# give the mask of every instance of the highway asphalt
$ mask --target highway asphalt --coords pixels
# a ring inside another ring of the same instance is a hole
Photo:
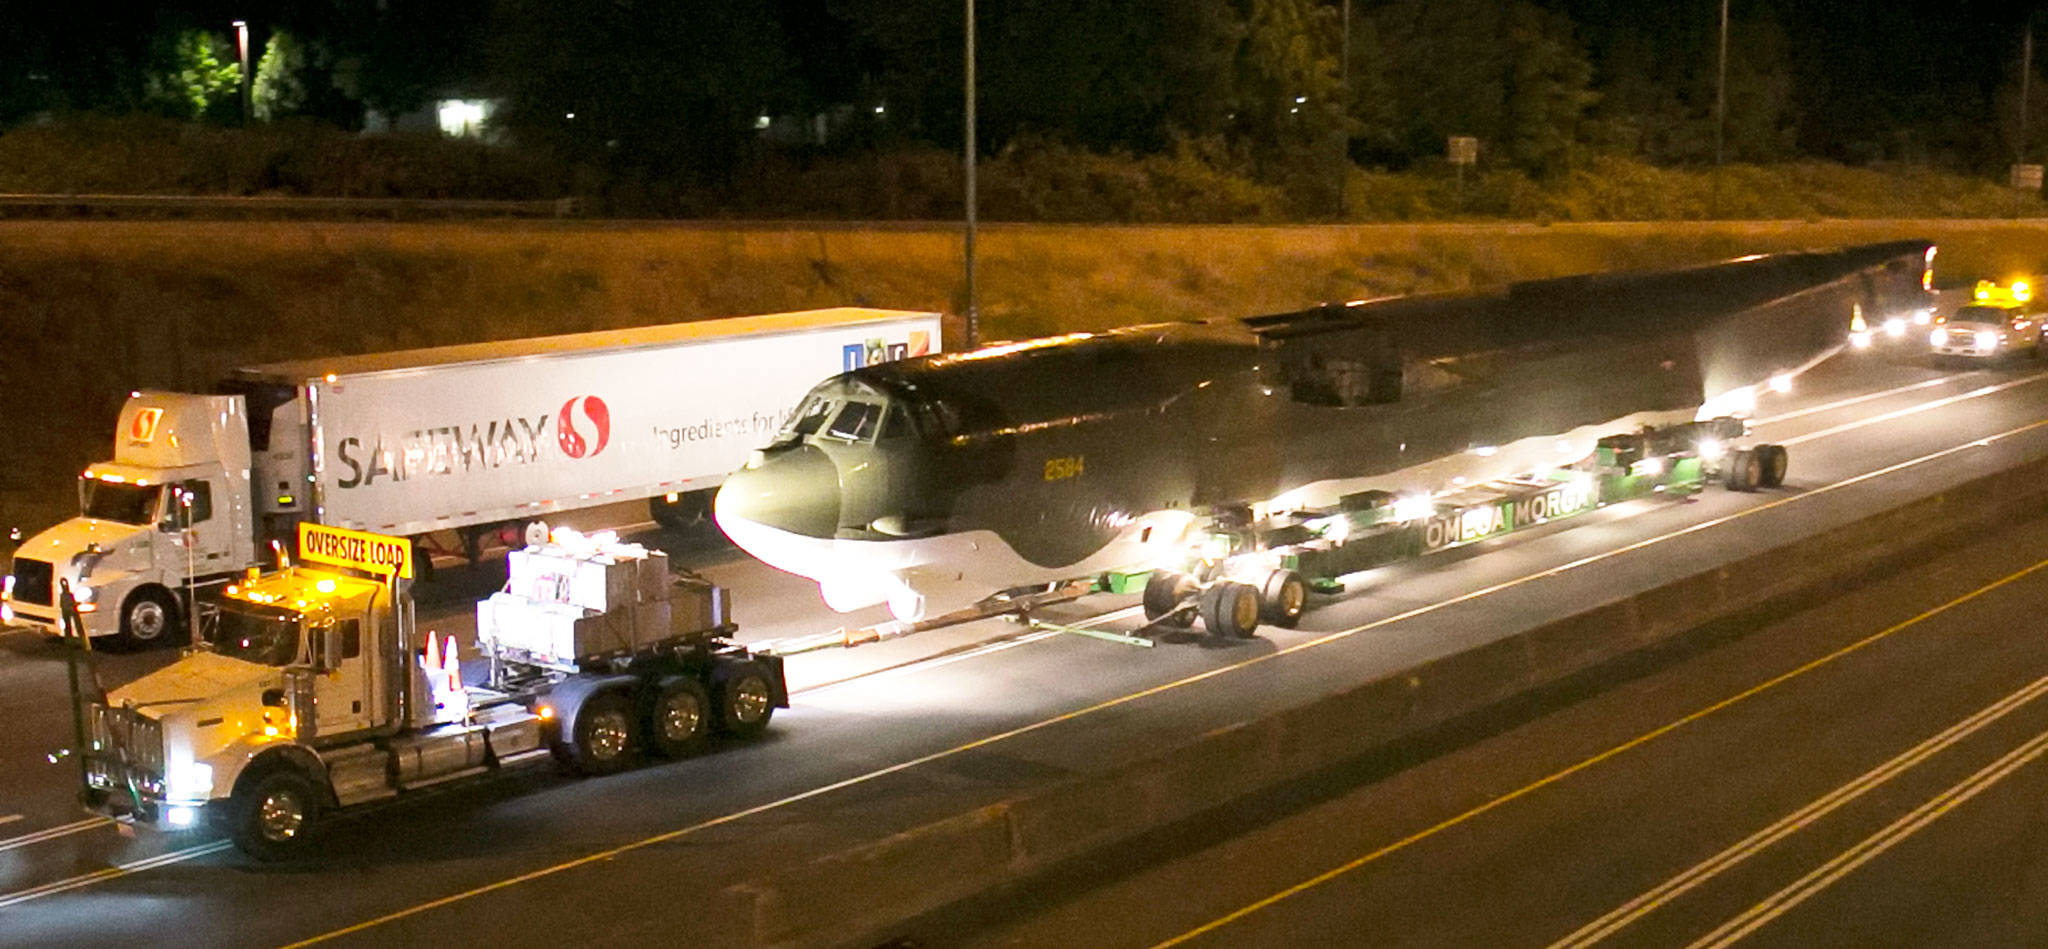
[[[1153,650],[1020,629],[1001,620],[845,652],[792,658],[793,678],[829,682],[824,665],[864,678],[802,692],[762,742],[592,782],[559,777],[546,767],[426,793],[340,821],[316,861],[282,869],[253,864],[205,833],[127,836],[104,824],[83,824],[68,802],[70,772],[41,755],[68,742],[61,652],[32,634],[0,635],[0,713],[11,726],[0,738],[0,944],[50,946],[149,940],[153,945],[279,945],[312,938],[353,945],[667,945],[687,934],[724,887],[872,835],[918,824],[1426,660],[1654,583],[1660,577],[1851,520],[1861,513],[2048,452],[2048,371],[2034,362],[1994,368],[1907,366],[1848,360],[1810,373],[1794,393],[1765,401],[1759,435],[1792,446],[1788,489],[1754,496],[1712,491],[1691,502],[1634,501],[1534,532],[1354,578],[1354,594],[1314,610],[1297,631],[1268,630],[1249,643],[1165,642]],[[845,622],[818,607],[814,591],[703,543],[669,538],[747,601],[772,603],[775,635],[823,631]],[[1129,598],[1094,597],[1051,612],[1048,618],[1083,619],[1127,608]],[[115,682],[165,661],[163,655],[108,657],[104,673]],[[1134,621],[1113,616],[1097,622],[1134,630]]]
[[[2048,637],[2041,636],[2041,603],[2048,598],[2048,516],[2007,528],[1746,630],[1721,630],[1557,690],[1514,711],[1444,730],[1409,747],[1248,800],[1151,836],[1107,859],[1060,870],[1016,891],[937,913],[910,929],[918,944],[974,946],[1706,946],[2012,946],[2048,944],[2048,697]]]

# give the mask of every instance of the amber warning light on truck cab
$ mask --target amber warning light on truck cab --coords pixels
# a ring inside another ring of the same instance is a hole
[[[414,575],[410,544],[402,539],[371,533],[301,522],[298,534],[299,555],[301,560],[357,569],[379,575],[396,574],[398,578],[411,579]]]

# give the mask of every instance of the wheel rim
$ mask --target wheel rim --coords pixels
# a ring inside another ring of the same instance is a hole
[[[1291,618],[1300,614],[1305,600],[1305,590],[1301,584],[1293,582],[1283,583],[1281,594],[1281,606],[1283,615]]]
[[[167,613],[160,603],[152,599],[142,599],[132,606],[129,612],[129,633],[134,638],[142,640],[155,639],[163,633],[167,622]]]
[[[266,840],[279,843],[287,842],[295,838],[304,824],[305,812],[304,803],[295,792],[282,788],[273,790],[264,797],[259,807],[258,816],[259,830]]]
[[[610,760],[621,756],[627,748],[628,730],[625,713],[614,709],[605,709],[596,713],[591,720],[588,732],[588,744],[592,757],[601,760]]]
[[[1258,617],[1258,605],[1256,597],[1250,594],[1249,587],[1237,591],[1232,606],[1234,624],[1240,633],[1253,629],[1256,625]]]
[[[739,680],[734,687],[732,695],[732,703],[737,720],[743,723],[751,724],[764,718],[769,706],[769,698],[767,684],[757,677],[750,675]]]
[[[694,737],[702,726],[702,710],[696,697],[687,693],[678,693],[665,700],[661,711],[660,722],[664,739],[673,742],[686,741]]]

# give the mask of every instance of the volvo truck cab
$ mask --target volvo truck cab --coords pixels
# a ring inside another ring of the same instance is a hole
[[[89,636],[115,636],[122,645],[137,648],[174,640],[187,627],[192,589],[225,584],[256,557],[249,486],[251,460],[242,398],[139,392],[129,399],[120,417],[112,459],[88,466],[79,477],[79,515],[27,539],[18,549],[9,575],[0,584],[0,620],[33,625],[54,636],[60,630],[55,592],[68,581]]]

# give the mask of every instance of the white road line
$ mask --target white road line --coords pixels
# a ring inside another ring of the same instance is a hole
[[[1548,949],[1576,949],[1602,941],[1629,924],[1740,863],[1942,751],[2048,693],[2048,677],[2043,677],[1807,804],[1774,823],[1627,902],[1554,943]]]
[[[2001,432],[1651,538],[1343,630],[1326,634],[1291,646],[1110,699],[938,751],[770,801],[401,909],[290,944],[284,949],[297,949],[359,932],[425,912],[650,847],[875,780],[1220,676],[1473,600],[1775,508],[1791,504],[2048,426],[2048,418]]]
[[[0,910],[45,897],[104,883],[121,877],[219,852],[232,846],[231,841],[221,840],[111,867],[0,896]]]
[[[1689,945],[1688,949],[1728,946],[1820,892],[2027,764],[2048,753],[2048,732],[2042,732],[1971,776],[1941,792],[1902,817]]]
[[[110,825],[115,822],[107,818],[90,818],[67,824],[60,825],[36,832],[0,841],[0,853],[41,842],[93,829],[105,825]]]
[[[1994,385],[1981,387],[1968,392],[1920,403],[1900,409],[1841,424],[1784,440],[1781,444],[1790,446],[1928,411],[2048,379],[2048,372]]]
[[[18,814],[12,814],[8,815],[0,816],[0,824],[4,824],[19,821],[24,819],[24,815]]]
[[[1773,416],[1751,420],[1751,426],[1761,426],[1779,423],[1819,413],[1875,400],[1906,392],[1934,387],[1961,380],[1961,375],[1948,375],[1888,389],[1877,391],[1791,411]]]

